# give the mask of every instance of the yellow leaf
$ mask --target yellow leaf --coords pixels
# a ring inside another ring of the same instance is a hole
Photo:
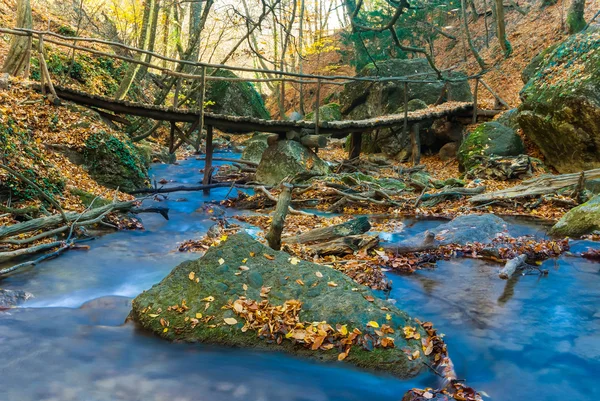
[[[392,318],[391,314],[387,313],[389,314],[386,314],[386,320],[388,321],[392,319]]]
[[[244,283],[242,286],[244,291],[246,291],[248,288],[247,284]]]
[[[222,235],[224,236],[221,236],[220,240],[222,241],[226,241],[228,237],[227,235]]]
[[[327,283],[328,285],[328,286],[332,287],[336,287],[338,286],[335,282],[331,281]]]
[[[248,259],[246,258],[242,260],[242,263],[246,263]]]
[[[297,265],[299,261],[299,259],[295,257],[293,257],[290,259],[290,263],[293,265]]]
[[[297,278],[296,283],[303,286],[305,285],[304,283],[301,279],[298,279]]]
[[[202,301],[212,302],[214,301],[214,297],[213,296],[209,296],[207,297],[202,299]]]
[[[349,333],[348,332],[347,325],[342,325],[340,329],[340,334],[341,334],[345,336]]]
[[[195,277],[195,271],[194,273],[193,271],[189,273],[188,278],[193,281]]]
[[[196,313],[195,316],[196,319],[198,319],[202,318],[203,314],[201,313]]]
[[[323,276],[324,275],[320,272],[318,270],[315,274],[317,277],[322,278]]]
[[[229,325],[233,325],[237,324],[237,320],[234,318],[224,318],[225,323],[227,323]]]
[[[371,321],[369,322],[368,322],[367,326],[375,328],[379,328],[379,324],[375,321]]]
[[[274,260],[275,258],[275,257],[269,254],[265,254],[267,253],[263,254],[265,258],[266,258],[270,260]]]
[[[147,316],[154,318],[159,316],[159,314],[150,314]]]
[[[222,258],[221,257],[218,261],[219,265],[221,265],[225,263],[225,260]]]
[[[164,333],[168,332],[168,328],[165,327],[163,330]]]
[[[253,252],[251,252],[249,253],[250,257],[254,257],[255,255],[255,253]]]
[[[249,267],[245,266],[239,266],[239,270],[245,271],[249,270]]]

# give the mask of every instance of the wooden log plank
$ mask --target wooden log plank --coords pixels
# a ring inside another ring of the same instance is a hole
[[[206,152],[204,172],[203,180],[202,182],[205,186],[209,184],[211,179],[212,173],[213,167],[212,169],[213,147],[213,126],[207,126],[206,147]],[[202,191],[206,194],[210,194],[210,188],[207,188]]]
[[[520,255],[515,258],[508,260],[505,265],[499,273],[499,278],[504,279],[509,279],[518,269],[522,269],[527,266],[525,262],[526,260],[526,255]]]

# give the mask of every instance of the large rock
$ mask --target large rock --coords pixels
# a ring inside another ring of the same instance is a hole
[[[320,122],[324,122],[337,121],[342,120],[342,116],[339,104],[335,103],[330,103],[325,105],[324,105],[319,108],[319,116]],[[314,112],[311,112],[306,115],[306,120],[315,120],[316,117]]]
[[[244,143],[245,147],[241,157],[244,160],[259,163],[265,150],[269,147],[268,142],[268,134],[258,134],[255,135]]]
[[[109,188],[118,188],[122,191],[129,192],[148,185],[148,176],[145,159],[131,141],[118,138],[104,131],[97,131],[90,135],[85,143],[85,147],[83,151],[83,163],[92,177],[99,183]]]
[[[371,118],[402,112],[404,108],[404,83],[400,82],[371,83],[367,82],[354,82],[346,85],[340,97],[341,111],[345,118],[356,120]],[[360,72],[359,76],[397,77],[421,74],[417,79],[428,80],[434,80],[438,78],[425,59],[418,59],[392,59],[377,63],[377,69],[373,64],[368,65]],[[387,156],[401,159],[407,157],[410,146],[410,135],[404,135],[402,127],[392,129],[388,128],[373,131],[373,141],[364,141],[363,151],[384,152]],[[417,109],[424,104],[434,104],[441,95],[444,84],[440,82],[434,83],[417,83],[408,85],[409,110],[412,108]],[[469,84],[465,82],[452,82],[449,86],[449,99],[457,101],[472,101],[472,96]],[[444,77],[463,78],[464,73],[444,73]]]
[[[545,157],[546,163],[554,167],[561,173],[570,173],[600,167],[600,31],[589,30],[588,32],[571,36],[547,56],[541,66],[523,89],[521,93],[522,104],[519,108],[519,124],[525,134],[538,146]]]
[[[550,233],[553,235],[567,236],[572,237],[579,237],[586,234],[589,234],[595,231],[600,231],[600,195],[598,195],[587,202],[569,211],[553,226]]]
[[[515,131],[519,130],[518,115],[518,109],[514,108],[506,111],[501,114],[497,117],[496,117],[494,121],[503,125]]]
[[[480,125],[467,136],[460,146],[457,157],[462,168],[468,171],[479,163],[476,156],[489,156],[493,155],[502,156],[516,156],[525,152],[525,148],[522,139],[511,129],[497,122],[488,122]]]
[[[256,179],[260,182],[269,185],[278,185],[285,177],[296,178],[301,177],[306,179],[315,176],[326,175],[329,171],[327,164],[320,159],[313,151],[305,147],[298,142],[290,140],[280,140],[275,144],[270,146],[264,152],[256,173]]]
[[[241,297],[258,301],[265,299],[272,305],[281,305],[286,301],[294,299],[302,303],[299,317],[301,322],[326,322],[334,328],[337,324],[346,325],[351,332],[355,327],[365,333],[371,331],[366,325],[372,321],[390,326],[395,332],[386,335],[394,339],[395,348],[378,348],[368,351],[359,346],[354,346],[345,361],[363,368],[385,371],[400,377],[411,377],[425,369],[421,340],[406,340],[403,330],[405,326],[416,327],[422,337],[423,331],[418,324],[405,313],[392,305],[378,298],[366,287],[361,287],[343,273],[327,267],[303,261],[292,265],[289,254],[271,250],[243,232],[230,237],[219,246],[210,248],[202,258],[181,263],[163,280],[134,299],[131,317],[144,328],[168,340],[176,341],[212,343],[230,346],[278,350],[328,361],[337,360],[339,349],[310,351],[295,341],[284,339],[286,332],[280,333],[282,339],[281,344],[258,337],[254,330],[242,331],[245,320],[230,309],[222,308]],[[198,313],[211,318],[207,323],[199,322],[194,328],[192,320]],[[416,360],[411,362],[403,349],[420,352]],[[183,310],[175,307],[184,301],[189,309]],[[248,267],[240,271],[240,265]],[[227,323],[224,319],[236,319]],[[263,288],[270,288],[267,294]]]
[[[266,108],[263,99],[254,86],[250,82],[236,81],[232,82],[222,81],[210,81],[207,85],[206,98],[209,102],[215,102],[209,106],[212,112],[219,114],[238,116],[246,116],[264,119],[271,119],[270,114]],[[218,76],[232,78],[238,78],[233,72],[221,69],[214,75]]]
[[[14,290],[0,289],[0,308],[9,308],[20,304],[33,297],[33,295],[29,293],[22,290]]]
[[[460,216],[447,223],[397,243],[389,246],[390,249],[403,249],[418,248],[428,244],[432,249],[439,246],[452,244],[463,245],[476,242],[483,243],[489,243],[500,234],[506,232],[507,228],[507,223],[499,217],[493,214],[485,214],[479,215],[474,214]]]

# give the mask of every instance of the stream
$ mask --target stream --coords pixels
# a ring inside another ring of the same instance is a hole
[[[124,324],[133,297],[158,282],[183,260],[198,258],[197,254],[177,252],[177,243],[202,236],[213,222],[201,208],[204,201],[224,199],[230,189],[219,187],[206,196],[201,192],[173,193],[159,205],[171,208],[169,222],[158,215],[143,215],[145,230],[116,232],[89,242],[90,251],[76,250],[2,280],[1,288],[26,290],[36,296],[17,308],[0,312],[0,401],[144,400],[195,401],[245,400],[250,401],[400,400],[408,388],[434,386],[436,379],[429,372],[411,380],[400,380],[387,375],[366,373],[340,363],[324,364],[275,353],[194,344],[172,344],[136,329],[133,324]],[[439,262],[437,269],[423,270],[409,276],[386,273],[393,281],[391,297],[399,308],[424,321],[432,321],[445,338],[459,377],[467,379],[467,384],[498,401],[588,399],[600,399],[600,263],[567,256],[545,262],[542,267],[549,270],[548,277],[524,276],[506,282],[497,277],[498,266],[478,260],[461,259]],[[150,176],[174,181],[168,185],[197,184],[204,162],[191,159],[176,165],[154,165]],[[398,234],[382,234],[383,238],[394,242],[445,222],[438,220],[406,220],[404,231]],[[540,225],[511,220],[511,234],[544,236],[545,229]],[[573,241],[572,252],[582,252],[588,247],[600,248],[600,243]],[[226,209],[228,215],[240,212]]]

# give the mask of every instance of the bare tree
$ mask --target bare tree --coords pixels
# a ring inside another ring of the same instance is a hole
[[[13,35],[10,48],[1,71],[17,76],[22,73],[27,77],[29,73],[32,40],[30,36],[23,36]],[[32,29],[32,16],[30,0],[18,0],[17,5],[17,17],[16,26],[20,28]]]
[[[504,14],[504,9],[503,0],[495,0],[496,12],[497,34],[500,44],[500,46],[504,53],[505,57],[509,57],[512,52],[512,47],[510,43],[507,38]]]

